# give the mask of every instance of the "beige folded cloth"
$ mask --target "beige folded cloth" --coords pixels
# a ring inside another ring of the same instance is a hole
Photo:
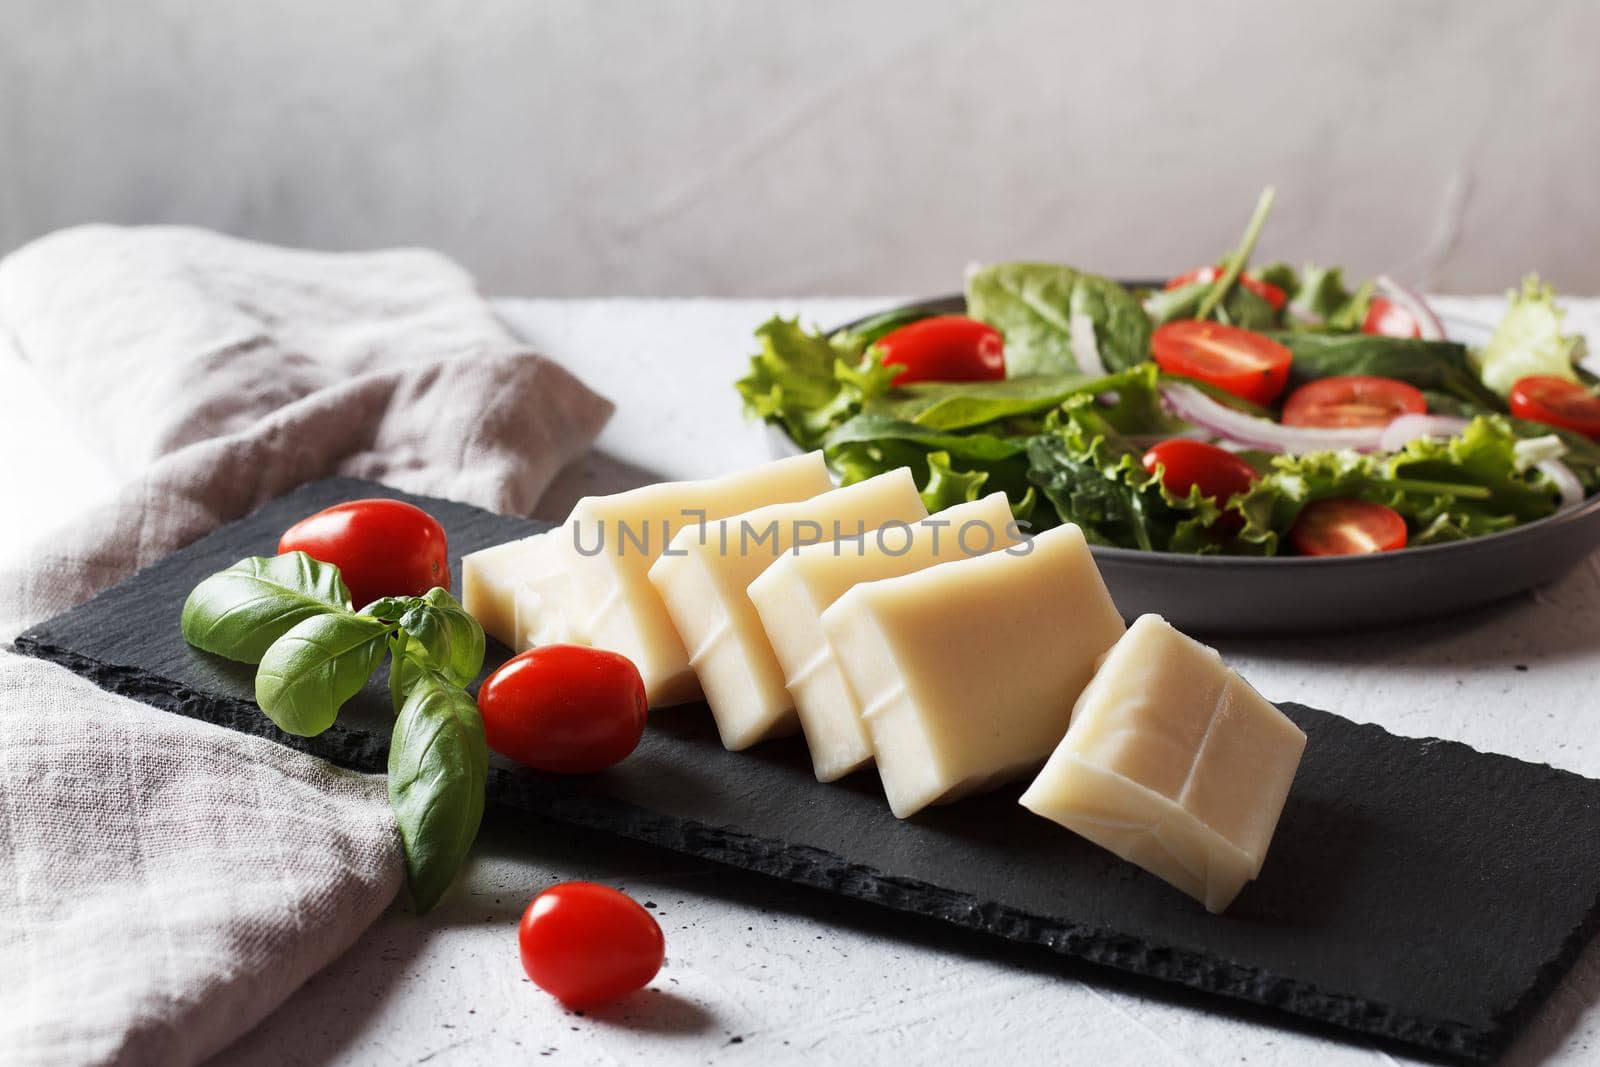
[[[84,227],[46,237],[0,261],[0,332],[73,414],[79,431],[128,482],[114,497],[41,542],[26,568],[0,569],[0,639],[63,609],[307,479],[344,473],[508,512],[529,512],[560,468],[591,445],[612,408],[564,370],[519,346],[455,264],[423,250],[336,255],[276,249],[192,229]],[[7,1063],[192,1063],[226,1046],[348,945],[391,901],[401,880],[398,844],[381,780],[342,772],[297,752],[110,696],[63,670],[0,652],[0,1048]]]

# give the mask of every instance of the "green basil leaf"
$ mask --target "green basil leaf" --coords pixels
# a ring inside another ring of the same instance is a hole
[[[451,683],[464,686],[475,678],[482,667],[485,651],[485,636],[480,624],[444,589],[436,587],[421,597],[411,599],[405,610],[398,618],[398,626],[409,636],[408,654],[421,659],[425,665],[436,669]]]
[[[300,621],[265,651],[256,678],[256,699],[262,710],[285,732],[302,736],[318,735],[332,725],[341,706],[363,688],[383,658],[390,627],[382,621],[365,615],[339,613],[313,616]]]
[[[482,721],[473,698],[434,671],[422,668],[400,711],[393,733],[388,766],[389,796],[403,842],[410,894],[419,912],[431,908],[448,888],[474,841],[483,814],[489,756]]]
[[[351,598],[337,567],[316,561],[301,551],[276,556],[247,558],[201,582],[191,593],[182,609],[182,634],[190,644],[205,651],[248,663],[259,663],[268,648],[295,625],[312,616],[351,609]]]

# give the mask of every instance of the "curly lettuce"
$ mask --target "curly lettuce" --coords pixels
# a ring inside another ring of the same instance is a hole
[[[1501,397],[1508,396],[1516,381],[1527,376],[1550,376],[1576,382],[1580,380],[1574,365],[1585,355],[1585,343],[1580,335],[1564,335],[1561,330],[1564,311],[1556,305],[1554,288],[1541,282],[1537,275],[1529,275],[1523,281],[1521,289],[1508,292],[1510,305],[1487,344],[1476,355],[1477,368],[1484,385]]]
[[[748,416],[779,421],[797,444],[806,449],[818,448],[828,431],[862,408],[863,403],[888,391],[896,371],[882,365],[878,351],[861,335],[847,330],[830,336],[802,329],[796,321],[773,317],[755,331],[761,350],[750,358],[750,373],[736,382]]]

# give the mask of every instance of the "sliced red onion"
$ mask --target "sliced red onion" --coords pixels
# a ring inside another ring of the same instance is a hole
[[[1411,314],[1417,323],[1423,340],[1441,341],[1446,339],[1446,333],[1440,321],[1420,294],[1386,275],[1379,275],[1375,280],[1376,289],[1382,295]]]
[[[1555,487],[1561,495],[1563,510],[1584,500],[1584,489],[1576,475],[1567,464],[1556,458],[1538,463],[1535,468],[1548,476]]]
[[[1090,316],[1081,312],[1073,312],[1069,317],[1069,344],[1080,373],[1101,377],[1105,376],[1107,372],[1099,350],[1093,320]]]
[[[1397,417],[1383,429],[1379,441],[1379,450],[1386,452],[1397,452],[1413,440],[1429,437],[1452,437],[1459,433],[1469,424],[1468,420],[1456,417],[1419,414],[1408,414]]]
[[[1163,382],[1160,387],[1164,401],[1172,413],[1221,437],[1250,448],[1273,452],[1295,454],[1346,449],[1375,452],[1380,446],[1382,428],[1329,429],[1285,426],[1271,420],[1253,416],[1222,404],[1195,387],[1179,382]]]

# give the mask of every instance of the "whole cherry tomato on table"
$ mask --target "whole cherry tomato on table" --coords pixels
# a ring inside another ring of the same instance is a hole
[[[1422,333],[1420,324],[1414,315],[1403,307],[1382,296],[1373,296],[1368,306],[1368,311],[1361,328],[1362,332],[1369,334],[1402,338],[1421,338]]]
[[[1282,288],[1262,280],[1247,271],[1240,274],[1238,280],[1240,286],[1266,301],[1275,312],[1287,303],[1287,295]],[[1170,290],[1181,288],[1198,282],[1213,283],[1224,273],[1225,264],[1218,264],[1196,268],[1172,279],[1166,284],[1165,289]]]
[[[1509,407],[1516,417],[1572,431],[1593,438],[1600,439],[1600,396],[1578,383],[1552,376],[1527,376],[1516,381],[1509,396]]]
[[[519,947],[523,966],[531,981],[570,1007],[582,1008],[618,998],[649,984],[664,962],[664,937],[654,918],[633,899],[614,889],[586,881],[557,884],[537,895],[526,908],[519,926]]]
[[[1407,528],[1403,517],[1384,505],[1353,499],[1331,498],[1311,502],[1303,508],[1289,531],[1289,540],[1299,554],[1309,556],[1334,556],[1371,554],[1404,548],[1407,543]]]
[[[316,560],[337,566],[357,609],[386,596],[418,596],[437,586],[448,591],[451,586],[446,535],[439,523],[425,511],[401,500],[374,498],[335,505],[299,521],[280,537],[278,554],[302,550]]]
[[[988,324],[961,315],[944,315],[920,320],[892,331],[877,342],[884,365],[903,368],[893,379],[895,386],[924,381],[979,381],[1000,380],[1006,376],[1003,334]]]
[[[648,713],[643,681],[633,662],[618,653],[584,646],[556,644],[536,647],[510,659],[484,681],[477,698],[489,748],[533,769],[566,774],[593,773],[614,765],[634,750],[642,735]]]
[[[1325,378],[1310,382],[1292,392],[1284,403],[1281,421],[1284,425],[1308,427],[1338,428],[1383,427],[1402,415],[1426,413],[1426,398],[1420,390],[1406,382],[1379,376],[1348,375]]]
[[[1163,371],[1201,380],[1256,404],[1270,404],[1281,392],[1287,382],[1292,355],[1287,347],[1259,333],[1210,321],[1183,320],[1164,324],[1155,330],[1151,342],[1153,358]]]

